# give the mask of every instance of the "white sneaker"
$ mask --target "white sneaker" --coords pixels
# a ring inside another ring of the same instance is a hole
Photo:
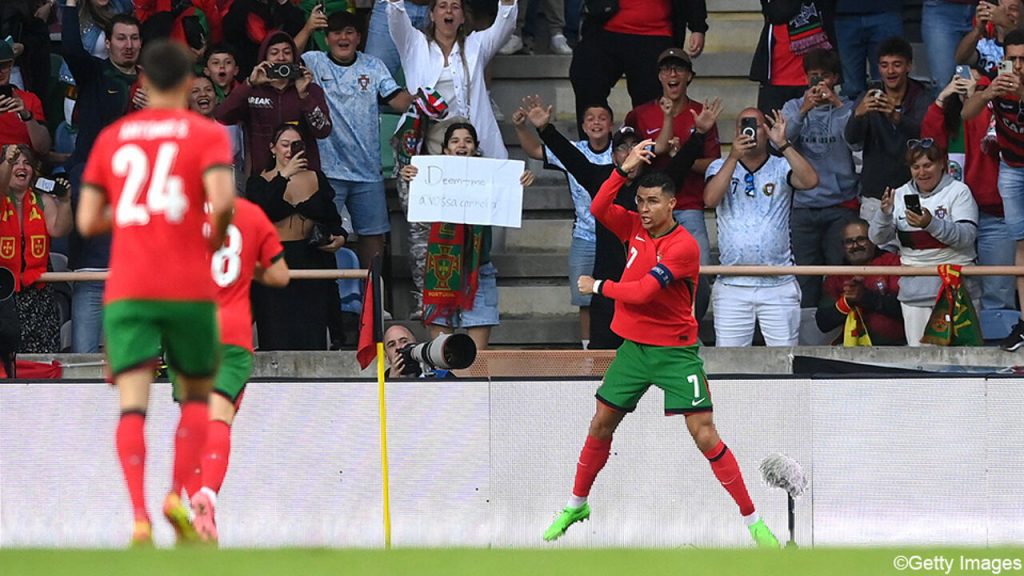
[[[511,55],[516,53],[523,49],[524,45],[520,35],[513,34],[499,50],[499,53],[505,55]]]
[[[563,34],[556,34],[551,37],[550,49],[553,54],[564,55],[569,55],[573,54],[573,50],[569,45],[566,38]]]

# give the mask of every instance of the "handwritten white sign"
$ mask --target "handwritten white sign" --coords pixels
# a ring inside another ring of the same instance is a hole
[[[419,169],[410,186],[408,222],[442,222],[487,225],[516,228],[521,228],[523,187],[520,183],[520,178],[524,171],[524,162],[519,160],[506,160],[440,155],[421,155],[412,157],[412,165]]]

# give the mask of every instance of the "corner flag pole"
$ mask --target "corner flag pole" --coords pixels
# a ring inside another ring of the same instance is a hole
[[[382,467],[382,485],[384,541],[386,551],[391,548],[391,533],[389,471],[387,440],[387,424],[385,374],[384,362],[385,358],[383,340],[383,314],[382,285],[380,273],[381,267],[381,259],[379,255],[373,258],[368,276],[368,281],[372,290],[372,299],[373,339],[376,354],[379,404],[380,434],[381,459]]]
[[[389,550],[391,546],[391,534],[389,482],[389,469],[387,444],[386,403],[384,356],[384,343],[378,340],[376,344],[377,354],[377,368],[379,399],[382,475],[383,497],[383,514],[385,549]]]

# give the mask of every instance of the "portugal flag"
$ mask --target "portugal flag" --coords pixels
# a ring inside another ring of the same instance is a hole
[[[383,341],[381,285],[380,275],[381,258],[378,254],[371,262],[367,277],[367,283],[364,291],[357,352],[357,360],[363,369],[367,368],[375,359],[377,352],[377,344]]]

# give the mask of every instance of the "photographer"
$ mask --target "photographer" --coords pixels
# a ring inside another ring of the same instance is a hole
[[[39,164],[30,147],[23,145],[3,147],[0,165],[0,189],[4,192],[0,200],[0,266],[11,270],[14,274],[15,297],[21,325],[21,346],[18,352],[35,353],[54,353],[60,350],[60,321],[53,283],[37,283],[38,278],[48,269],[51,239],[67,235],[73,226],[69,190],[66,181],[56,181],[39,178]]]
[[[412,346],[418,343],[413,333],[403,325],[393,325],[385,331],[383,339],[385,355],[391,367],[385,373],[385,378],[421,378],[425,377],[420,364],[410,361],[408,355],[403,353]],[[450,379],[456,377],[449,370],[435,369],[432,374],[435,379]]]
[[[284,122],[295,125],[305,144],[305,156],[310,170],[320,170],[320,157],[316,140],[328,137],[333,128],[324,92],[313,80],[312,73],[298,63],[296,47],[291,36],[283,32],[276,32],[267,37],[260,49],[260,60],[246,80],[235,88],[217,108],[215,118],[224,125],[241,125],[246,135],[246,174],[258,173],[269,162],[272,138],[275,128]]]

